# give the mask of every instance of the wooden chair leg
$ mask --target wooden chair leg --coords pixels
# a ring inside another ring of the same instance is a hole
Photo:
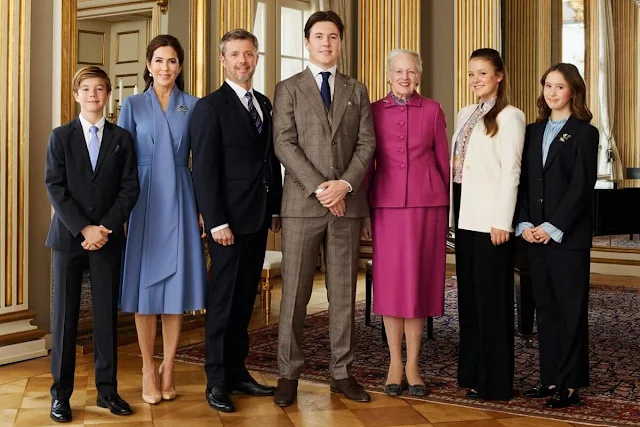
[[[270,316],[271,298],[271,283],[269,279],[267,279],[267,288],[265,294],[265,316],[267,324],[269,323]]]

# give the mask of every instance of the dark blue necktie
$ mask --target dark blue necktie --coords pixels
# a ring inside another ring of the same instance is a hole
[[[332,72],[326,71],[319,73],[322,75],[321,94],[324,104],[327,110],[331,108],[331,92],[329,82],[329,78]]]
[[[252,118],[254,125],[259,133],[261,133],[262,132],[263,124],[261,119],[253,103],[253,96],[251,92],[247,92],[244,96],[248,98],[248,110]]]

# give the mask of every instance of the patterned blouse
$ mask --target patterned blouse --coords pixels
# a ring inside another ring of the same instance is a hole
[[[463,168],[468,139],[477,123],[492,109],[496,102],[497,98],[493,98],[488,101],[480,104],[478,106],[459,132],[456,140],[453,161],[453,183],[462,184]]]
[[[400,105],[404,105],[408,103],[411,99],[413,95],[413,94],[408,97],[404,99],[397,97],[391,92],[390,93],[390,94],[393,99],[396,103]]]

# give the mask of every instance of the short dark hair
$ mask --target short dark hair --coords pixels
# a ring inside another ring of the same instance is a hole
[[[146,53],[146,60],[149,64],[152,61],[154,52],[159,48],[168,46],[173,48],[177,54],[179,65],[182,66],[184,61],[184,51],[179,41],[176,37],[169,35],[157,35],[148,45]],[[145,64],[144,74],[145,86],[145,91],[150,87],[153,82],[153,78],[150,74]],[[183,74],[181,71],[177,76],[175,84],[182,91],[184,91],[184,79]]]
[[[250,32],[244,29],[235,29],[228,32],[223,36],[220,42],[220,51],[223,56],[225,55],[226,45],[227,42],[233,40],[248,40],[252,42],[257,52],[259,49],[258,40],[256,36]]]
[[[309,39],[311,29],[316,23],[321,22],[330,22],[334,23],[337,27],[339,31],[341,41],[343,38],[345,26],[339,15],[333,11],[318,11],[311,15],[307,21],[305,25],[304,30],[305,38]]]
[[[100,68],[96,66],[88,66],[80,69],[76,72],[72,80],[72,84],[73,92],[77,93],[83,80],[91,78],[102,78],[107,89],[107,93],[111,93],[112,89],[110,78],[106,72]]]

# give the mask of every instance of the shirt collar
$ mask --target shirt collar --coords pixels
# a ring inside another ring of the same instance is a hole
[[[84,134],[88,133],[91,126],[95,126],[92,124],[87,120],[83,117],[82,113],[79,114],[79,119],[81,123],[83,130]],[[104,116],[102,116],[100,120],[94,125],[98,127],[98,133],[101,133],[104,127],[106,121]]]
[[[483,103],[484,102],[480,102],[479,105],[480,109],[484,112],[486,112],[488,111],[495,106],[497,99],[497,97],[494,97],[487,101]]]
[[[226,83],[230,86],[241,100],[244,98],[246,93],[249,92],[251,93],[254,98],[255,96],[252,86],[247,90],[242,87],[236,83],[228,79],[225,79]]]
[[[320,73],[325,71],[329,71],[334,78],[336,74],[337,70],[337,65],[335,65],[330,68],[326,70],[325,70],[314,64],[310,63],[308,63],[308,67],[309,69],[312,73],[314,77],[314,78]]]

